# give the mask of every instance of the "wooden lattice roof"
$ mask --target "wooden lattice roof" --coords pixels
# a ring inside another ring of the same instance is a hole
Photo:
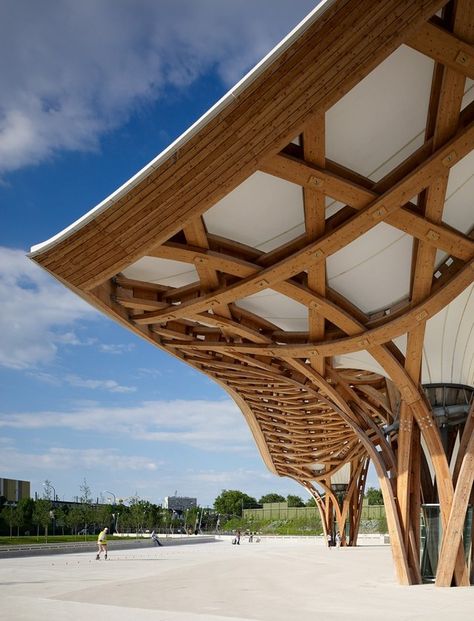
[[[437,448],[420,383],[474,384],[473,218],[474,174],[474,3],[467,1],[349,0],[322,3],[291,35],[194,126],[134,178],[66,231],[32,249],[31,257],[71,289],[138,334],[214,378],[234,397],[245,415],[269,469],[294,478],[309,488],[318,480],[329,493],[331,477],[348,462],[359,473],[370,447],[379,447],[373,457],[386,472],[396,470],[396,457],[382,430],[398,417],[400,401],[410,407],[431,451]]]

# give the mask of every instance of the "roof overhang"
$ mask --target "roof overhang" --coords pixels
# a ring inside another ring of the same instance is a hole
[[[215,106],[144,169],[77,222],[49,240],[32,248],[30,256],[61,282],[131,330],[216,379],[239,402],[269,468],[303,481],[332,477],[345,463],[359,463],[367,449],[356,433],[348,402],[356,402],[373,433],[393,419],[398,394],[409,405],[423,398],[418,385],[423,381],[472,384],[474,352],[473,239],[474,56],[472,7],[461,3],[456,14],[438,13],[447,2],[404,0],[322,2],[293,32]]]

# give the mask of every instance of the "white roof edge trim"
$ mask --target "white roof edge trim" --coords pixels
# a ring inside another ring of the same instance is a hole
[[[250,71],[203,115],[182,134],[159,154],[148,164],[100,203],[63,230],[47,240],[31,247],[28,257],[33,258],[38,254],[52,247],[84,226],[98,215],[110,207],[127,192],[139,183],[152,170],[157,168],[189,140],[248,86],[280,55],[320,17],[337,0],[322,0],[307,16]]]

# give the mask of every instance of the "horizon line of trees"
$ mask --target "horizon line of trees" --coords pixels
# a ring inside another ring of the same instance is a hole
[[[133,497],[127,506],[121,502],[113,504],[99,504],[93,502],[90,489],[85,478],[80,487],[81,494],[78,502],[67,503],[53,498],[52,487],[49,481],[45,481],[43,497],[35,500],[30,498],[21,500],[14,504],[7,503],[5,497],[0,497],[0,533],[19,536],[20,532],[39,535],[42,528],[46,539],[51,531],[55,534],[75,534],[93,533],[107,525],[112,532],[142,532],[146,530],[159,529],[165,532],[208,530],[215,530],[227,520],[237,517],[242,517],[244,509],[257,508],[266,503],[287,503],[288,507],[315,507],[315,500],[311,497],[305,501],[299,496],[292,494],[286,496],[273,492],[262,495],[259,500],[239,490],[224,490],[215,498],[213,509],[197,507],[188,510],[181,515],[137,496]],[[383,504],[381,490],[371,487],[365,493],[369,505]]]

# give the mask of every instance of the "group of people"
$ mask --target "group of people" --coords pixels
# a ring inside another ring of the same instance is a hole
[[[257,533],[246,531],[244,535],[248,537],[248,542],[251,543],[255,541],[256,543],[260,542],[260,538]],[[241,530],[236,530],[234,536],[232,540],[232,544],[236,545],[240,545],[241,535]]]
[[[105,559],[108,559],[107,550],[107,540],[108,528],[106,527],[99,533],[97,542],[98,546],[98,551],[96,555],[96,560],[100,560],[100,557],[103,551]],[[332,534],[328,533],[327,537],[328,547],[336,546],[338,549],[341,545],[342,541],[341,533],[337,531],[333,540]],[[160,547],[163,545],[160,541],[154,529],[151,534],[151,539],[155,545]],[[240,530],[237,530],[233,539],[231,544],[240,545],[241,535]],[[248,542],[252,543],[257,533],[248,532]],[[259,543],[260,539],[257,535],[255,541]]]
[[[106,526],[99,534],[97,539],[98,549],[96,556],[96,560],[100,560],[100,557],[103,551],[105,560],[107,560],[108,556],[107,551],[107,535],[109,530]],[[151,535],[151,539],[156,546],[161,546],[163,545],[160,541],[157,535],[153,529]]]

